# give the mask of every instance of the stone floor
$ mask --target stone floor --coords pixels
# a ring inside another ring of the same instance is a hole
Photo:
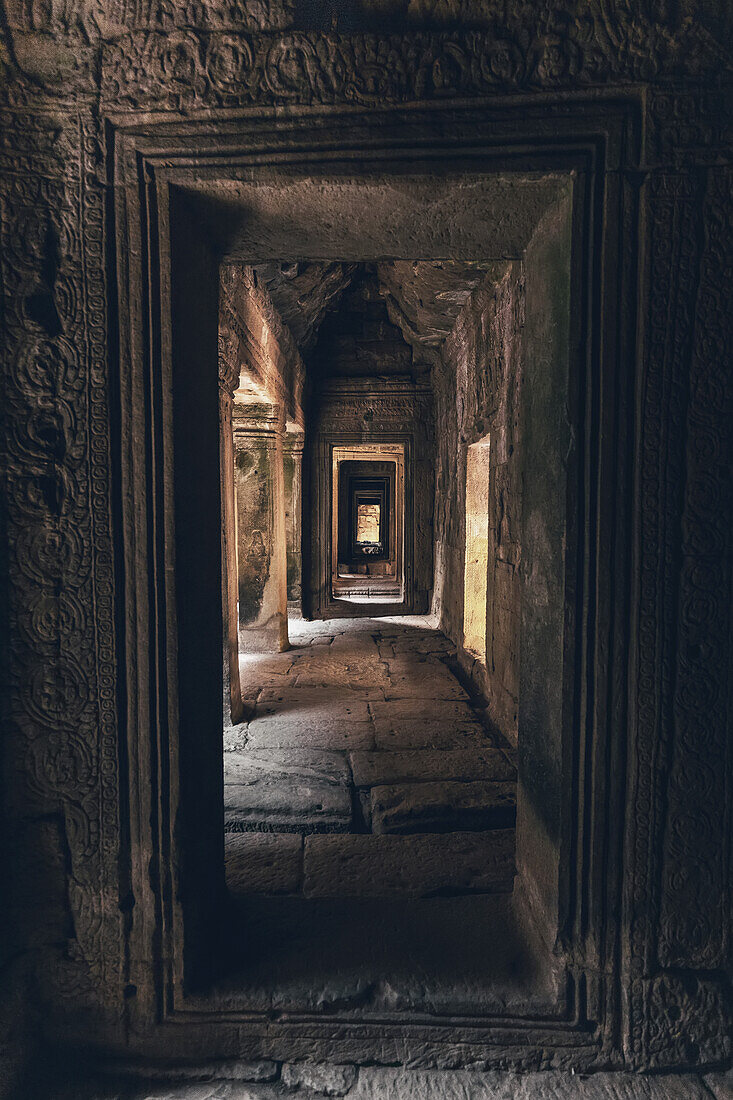
[[[350,1100],[732,1100],[733,1080],[730,1074],[641,1076],[622,1073],[602,1073],[586,1076],[551,1071],[523,1074],[503,1072],[437,1071],[297,1063],[235,1063],[206,1071],[189,1070],[185,1081],[118,1081],[102,1078],[44,1093],[46,1100],[276,1100],[289,1097],[315,1100],[322,1097],[346,1097]]]
[[[428,896],[510,891],[513,879],[516,772],[511,747],[491,728],[480,705],[470,698],[451,670],[455,650],[428,617],[409,616],[374,619],[341,619],[311,623],[296,619],[290,622],[291,649],[284,654],[243,656],[240,671],[243,692],[253,710],[251,721],[224,731],[224,761],[227,880],[233,893],[298,895],[307,897]]]

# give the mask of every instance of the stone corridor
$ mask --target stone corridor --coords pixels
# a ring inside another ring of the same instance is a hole
[[[249,721],[225,730],[224,763],[227,881],[231,892],[329,897],[431,896],[509,891],[513,882],[516,773],[511,747],[491,727],[481,706],[471,699],[452,671],[455,650],[429,617],[290,621],[291,650],[277,655],[243,655],[239,661],[242,690],[252,716]]]

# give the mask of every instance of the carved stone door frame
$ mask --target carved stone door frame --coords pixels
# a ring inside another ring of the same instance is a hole
[[[130,980],[139,991],[132,1009],[133,1027],[150,1050],[160,1041],[181,1052],[205,1024],[208,1054],[292,1052],[306,1042],[309,1056],[380,1058],[389,1043],[398,1042],[404,1057],[440,1062],[448,1043],[466,1061],[489,1065],[571,1064],[583,1068],[613,1057],[627,1041],[629,988],[628,949],[623,900],[627,675],[633,644],[629,633],[630,467],[637,343],[633,319],[637,292],[636,238],[638,225],[639,99],[635,93],[609,96],[562,93],[374,111],[305,108],[283,112],[202,112],[199,117],[111,117],[109,138],[114,169],[118,288],[120,301],[121,471],[125,592],[136,613],[128,615],[125,650],[129,783],[121,797],[130,821],[130,872],[136,904],[129,923]],[[505,1014],[470,1020],[330,1017],[325,1021],[305,1012],[274,1021],[229,997],[226,1003],[207,992],[213,963],[210,945],[220,930],[224,898],[220,731],[212,701],[221,707],[221,599],[207,602],[206,583],[183,605],[179,595],[203,558],[220,561],[218,508],[197,471],[208,463],[218,486],[216,326],[217,242],[201,231],[202,197],[215,180],[231,180],[309,164],[317,175],[327,163],[361,171],[368,162],[402,171],[417,162],[445,172],[556,171],[575,175],[574,231],[581,246],[572,272],[574,381],[570,387],[579,462],[570,475],[578,525],[568,536],[576,551],[567,583],[574,588],[573,671],[562,783],[567,796],[556,925],[545,932],[563,967],[562,995],[549,1018],[531,1019]],[[196,394],[198,442],[195,465],[183,442],[191,428],[191,393]],[[199,309],[202,324],[183,333],[182,318]],[[211,346],[211,398],[200,382]],[[179,271],[180,262],[196,266],[195,287]],[[200,647],[215,637],[210,660]],[[195,692],[189,681],[196,660]],[[146,449],[127,444],[147,439]]]

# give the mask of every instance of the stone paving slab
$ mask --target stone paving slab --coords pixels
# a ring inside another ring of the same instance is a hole
[[[436,701],[445,700],[467,701],[467,695],[457,682],[453,684],[447,681],[434,681],[429,677],[393,679],[384,687],[384,694],[387,701],[394,700],[421,700],[432,696]]]
[[[225,866],[227,887],[235,894],[263,894],[295,893],[300,890],[302,883],[303,857],[303,838],[301,834],[278,834],[254,832],[241,832],[225,834]]]
[[[490,743],[490,739],[484,727],[475,719],[471,717],[466,719],[456,721],[432,720],[428,718],[404,719],[374,719],[375,742],[377,749],[392,751],[412,749],[431,749],[438,750],[479,748]]]
[[[504,892],[512,889],[514,870],[514,829],[480,833],[427,834],[404,836],[384,835],[306,836],[304,859],[304,894],[308,897],[421,897],[444,893],[481,892]]]
[[[468,700],[441,700],[423,696],[422,698],[398,699],[387,701],[375,700],[369,702],[369,708],[374,718],[396,723],[404,719],[421,719],[449,721],[476,721],[476,715]]]
[[[509,781],[515,779],[515,769],[498,749],[488,746],[479,750],[435,750],[352,752],[350,758],[354,784],[358,787],[369,787],[408,782],[421,782],[437,780],[470,780],[487,779],[497,781]]]
[[[291,717],[296,721],[305,720],[312,723],[326,724],[345,721],[368,721],[370,717],[367,702],[363,697],[362,693],[339,690],[326,691],[322,688],[294,687],[284,688],[264,688],[261,693],[255,710],[255,719],[265,716]]]
[[[298,686],[345,686],[353,689],[361,687],[370,688],[388,686],[390,682],[387,676],[386,664],[378,659],[376,648],[373,654],[365,655],[332,652],[332,647],[318,649],[309,653],[307,659],[301,659],[294,668],[295,682]]]
[[[400,834],[466,831],[481,831],[514,826],[516,806],[516,784],[512,782],[449,782],[403,784],[373,787],[371,791],[371,826],[374,834]]]
[[[314,780],[325,780],[336,785],[348,784],[350,777],[350,769],[345,753],[317,749],[288,747],[284,749],[253,749],[250,745],[244,753],[227,753],[224,759],[224,783],[255,785],[262,777],[280,779],[286,782],[290,779],[309,781]]]
[[[374,727],[371,721],[352,721],[346,718],[320,723],[317,718],[312,718],[306,713],[301,718],[272,716],[254,719],[248,730],[247,749],[291,748],[295,746],[316,750],[344,751],[371,748],[374,744]]]
[[[334,753],[307,751],[259,752],[249,751],[241,754],[227,753],[224,759],[224,813],[226,830],[241,829],[320,831],[345,831],[352,827],[352,805],[345,759]]]
[[[243,691],[247,690],[248,685],[260,683],[268,679],[281,679],[289,675],[294,662],[293,651],[289,651],[277,654],[240,654],[239,663],[241,683]]]
[[[431,654],[453,656],[456,652],[456,646],[443,635],[436,633],[422,637],[397,639],[391,643],[396,654],[418,654],[422,655]]]

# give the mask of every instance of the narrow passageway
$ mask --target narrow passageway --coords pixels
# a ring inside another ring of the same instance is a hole
[[[241,683],[252,717],[225,732],[224,762],[227,881],[233,893],[296,894],[314,897],[422,896],[505,891],[512,889],[516,776],[511,748],[489,725],[450,669],[455,649],[426,615],[379,619],[297,620],[290,622],[291,650],[281,654],[243,655],[240,660]]]

